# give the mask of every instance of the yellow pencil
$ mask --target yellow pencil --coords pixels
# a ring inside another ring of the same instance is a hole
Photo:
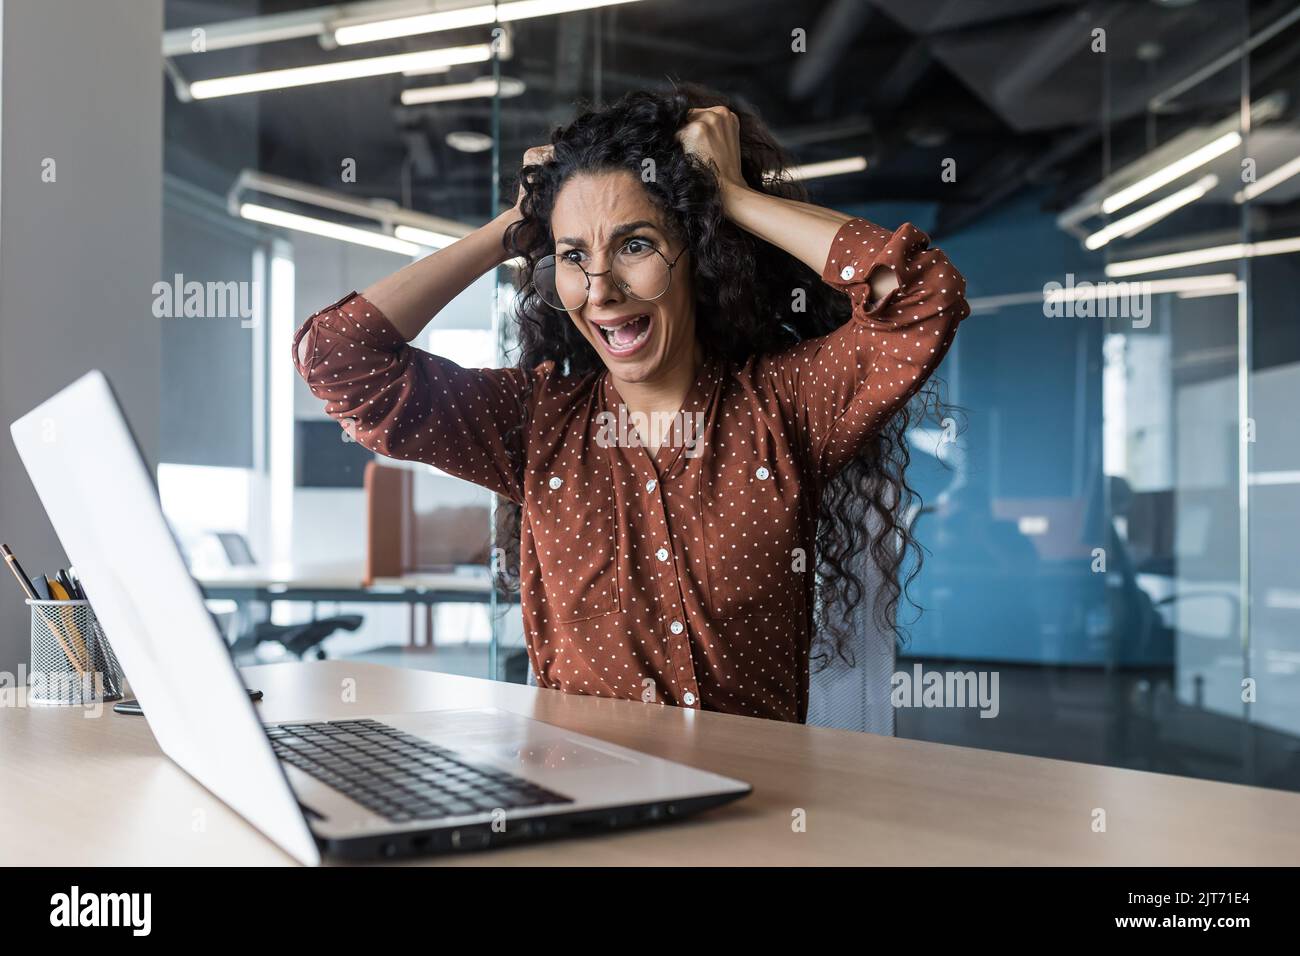
[[[80,631],[75,624],[74,609],[64,607],[58,609],[68,631],[78,651],[79,659],[89,664],[89,654],[86,642]],[[46,576],[46,581],[52,598],[56,600],[73,600],[66,589],[58,580]]]

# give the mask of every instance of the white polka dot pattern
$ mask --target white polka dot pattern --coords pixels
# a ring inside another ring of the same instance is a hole
[[[600,413],[616,411],[622,401],[607,372],[565,377],[550,361],[532,369],[467,369],[408,345],[383,314],[355,291],[311,317],[294,336],[294,365],[331,416],[351,425],[357,441],[383,455],[429,463],[523,504],[520,581],[528,655],[541,687],[796,721],[806,719],[817,501],[821,489],[925,381],[946,354],[960,321],[968,315],[964,279],[910,222],[891,232],[859,218],[846,221],[835,236],[821,279],[850,296],[853,317],[838,330],[772,355],[754,356],[740,366],[708,358],[682,407],[686,415],[704,414],[705,427],[694,448],[666,443],[656,451],[598,444]],[[900,287],[873,303],[867,279],[878,269],[894,269]]]

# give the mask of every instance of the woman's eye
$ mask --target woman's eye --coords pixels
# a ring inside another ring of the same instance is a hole
[[[640,238],[632,238],[627,241],[622,250],[625,254],[638,255],[647,253],[653,250],[653,244],[647,240]]]

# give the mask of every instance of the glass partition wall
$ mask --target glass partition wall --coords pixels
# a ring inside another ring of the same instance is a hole
[[[1249,11],[1244,3],[1224,2],[1137,48],[1131,69],[1148,68],[1157,81],[1133,96],[1134,83],[1115,58],[1106,58],[1107,170],[1100,196],[1103,271],[1108,282],[1128,283],[1149,306],[1149,315],[1108,319],[1103,350],[1102,418],[1107,441],[1103,458],[1109,566],[1107,574],[1115,648],[1142,652],[1145,672],[1119,675],[1114,735],[1116,757],[1130,766],[1201,776],[1251,780],[1247,743],[1252,732],[1243,683],[1250,676],[1248,512],[1242,491],[1249,466],[1245,427],[1249,413],[1248,312],[1252,292],[1241,256],[1208,257],[1197,251],[1238,241],[1249,204],[1234,201],[1243,189],[1244,165],[1258,145],[1251,135],[1248,108],[1258,119],[1279,117],[1273,100],[1247,105]],[[1175,73],[1161,68],[1170,48],[1199,48],[1203,53]]]
[[[908,478],[921,500],[904,515],[927,553],[898,615],[906,640],[812,676],[811,724],[1294,789],[1300,786],[1300,424],[1300,326],[1294,315],[1300,236],[1300,12],[1281,0],[1149,0],[1098,7],[1069,0],[1023,0],[994,4],[646,0],[498,11],[496,22],[439,21],[436,31],[380,36],[298,0],[167,0],[166,275],[236,285],[247,308],[221,322],[164,321],[165,391],[159,479],[167,509],[198,566],[272,562],[313,581],[372,562],[378,577],[456,574],[456,593],[415,589],[415,603],[314,592],[260,609],[279,624],[355,612],[364,624],[331,634],[319,648],[324,654],[524,682],[529,673],[518,593],[488,583],[517,560],[500,500],[426,465],[375,456],[340,429],[285,361],[288,336],[309,315],[484,223],[512,202],[521,158],[584,105],[608,104],[630,90],[698,81],[755,108],[792,156],[814,202],[893,228],[909,221],[929,235],[965,276],[972,311],[937,375],[948,409],[910,432]],[[473,283],[414,342],[468,367],[514,364],[514,269],[510,263]],[[407,53],[401,71],[256,91],[230,78]],[[861,605],[842,609],[867,649],[878,647]],[[233,641],[250,632],[246,607],[225,618]],[[424,5],[393,0],[378,15]],[[367,492],[368,468],[389,493]]]
[[[1153,69],[1159,81],[1134,102],[1128,77],[1106,76],[1111,207],[1159,182],[1160,186],[1109,213],[1104,273],[1113,282],[1139,283],[1152,302],[1150,321],[1109,320],[1103,353],[1106,509],[1116,547],[1124,552],[1120,579],[1110,581],[1116,646],[1158,654],[1161,668],[1124,686],[1115,760],[1130,766],[1293,789],[1300,785],[1297,749],[1296,595],[1300,580],[1297,543],[1295,451],[1286,407],[1296,405],[1297,338],[1289,288],[1294,288],[1296,237],[1292,216],[1300,151],[1295,118],[1296,11],[1264,4],[1226,2],[1207,7],[1201,19],[1138,47],[1139,58],[1159,63],[1171,48],[1195,50],[1198,60],[1175,72]]]
[[[649,0],[505,24],[492,158],[500,187],[512,183],[523,151],[573,116],[576,102],[609,103],[628,90],[698,80],[757,108],[799,164],[850,159],[849,172],[807,174],[813,201],[893,227],[909,220],[927,232],[966,276],[973,311],[939,373],[954,417],[915,430],[910,474],[924,501],[911,518],[928,555],[901,615],[908,635],[892,659],[815,677],[810,723],[1291,789],[1300,788],[1300,564],[1299,337],[1290,290],[1296,288],[1300,138],[1296,111],[1300,18],[1287,5],[1230,0],[1136,3],[1099,10],[1061,2],[965,6],[906,3],[697,5]],[[518,604],[503,604],[494,618],[495,676],[522,639]],[[497,323],[509,348],[509,271],[503,269]]]

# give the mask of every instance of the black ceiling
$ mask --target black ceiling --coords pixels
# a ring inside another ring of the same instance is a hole
[[[1067,0],[646,0],[621,6],[515,23],[514,56],[501,71],[527,83],[524,95],[501,101],[502,181],[509,180],[524,149],[571,115],[576,98],[609,100],[629,89],[691,79],[740,95],[758,109],[801,163],[864,152],[872,160],[866,172],[812,181],[816,200],[832,205],[884,199],[940,202],[938,234],[975,220],[1004,197],[1042,185],[1048,208],[1064,206],[1097,181],[1107,162],[1118,166],[1190,125],[1224,119],[1240,106],[1240,63],[1196,85],[1157,114],[1147,110],[1150,99],[1294,8],[1293,0],[1129,0],[1120,3]],[[491,70],[481,63],[430,79],[380,77],[183,104],[166,91],[166,170],[220,194],[247,166],[360,196],[384,198],[471,223],[490,216],[491,153],[465,154],[446,146],[446,133],[464,130],[491,133],[491,101],[475,100],[408,109],[396,103],[402,87],[470,79]],[[310,38],[179,57],[174,64],[188,80],[489,40],[487,27],[329,51]],[[1281,88],[1300,94],[1300,26],[1293,26],[1251,53],[1250,79],[1255,96]],[[318,6],[301,0],[166,0],[168,29]],[[357,159],[358,182],[340,182],[340,162],[347,156]],[[1106,29],[1107,52],[1100,56],[1088,47],[1093,28]],[[949,156],[957,162],[957,183],[942,182],[939,165]],[[791,30],[806,29],[809,53],[791,52]]]

